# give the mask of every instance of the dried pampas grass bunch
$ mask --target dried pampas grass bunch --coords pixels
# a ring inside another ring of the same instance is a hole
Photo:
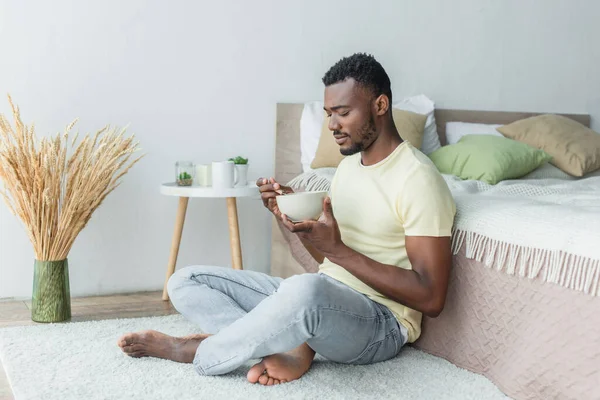
[[[92,135],[87,135],[69,155],[69,145],[74,148],[78,134],[70,142],[69,135],[76,121],[67,126],[64,132],[52,138],[37,139],[33,125],[27,126],[22,122],[19,109],[8,95],[14,121],[14,129],[5,116],[0,113],[0,179],[5,183],[0,191],[11,212],[22,220],[32,244],[36,259],[42,261],[65,260],[77,236],[86,225],[94,212],[106,197],[120,184],[119,179],[144,156],[129,160],[138,149],[138,143],[133,141],[133,137],[124,138],[125,129],[117,130],[107,126]]]

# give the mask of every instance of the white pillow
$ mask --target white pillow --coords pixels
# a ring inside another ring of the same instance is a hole
[[[393,104],[393,108],[414,112],[420,114],[427,115],[427,119],[425,123],[423,141],[420,150],[425,154],[429,154],[441,147],[440,143],[434,114],[435,106],[434,102],[424,95],[422,94],[406,98]]]
[[[500,133],[496,129],[504,125],[492,124],[469,123],[463,122],[446,122],[446,137],[448,145],[455,144],[464,136],[475,134],[482,134],[500,136],[504,136]]]
[[[317,101],[305,103],[300,121],[300,137],[301,161],[303,172],[311,171],[310,165],[315,157],[320,137],[325,114],[323,109],[324,103]]]

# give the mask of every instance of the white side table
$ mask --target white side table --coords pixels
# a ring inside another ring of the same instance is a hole
[[[171,196],[179,197],[179,201],[171,247],[169,261],[163,291],[163,300],[169,300],[167,289],[167,284],[169,279],[175,271],[188,202],[190,197],[201,198],[226,198],[227,206],[232,264],[233,268],[239,270],[243,269],[239,230],[236,198],[258,196],[260,193],[256,183],[249,181],[247,186],[221,189],[211,187],[191,186],[179,186],[175,183],[166,183],[161,185],[160,190],[161,194]]]

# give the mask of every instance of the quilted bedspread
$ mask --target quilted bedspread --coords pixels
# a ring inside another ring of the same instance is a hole
[[[413,345],[423,350],[442,357],[457,365],[486,376],[508,395],[516,399],[600,399],[600,303],[600,298],[546,282],[500,273],[468,258],[462,252],[455,256],[445,310],[435,319],[424,317],[422,337]]]

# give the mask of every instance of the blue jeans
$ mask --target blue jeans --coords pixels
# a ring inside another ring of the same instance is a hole
[[[173,305],[185,318],[194,323],[204,332],[214,334],[199,344],[193,363],[197,372],[202,375],[220,375],[235,370],[249,360],[291,350],[306,342],[315,352],[334,362],[354,364],[367,364],[386,360],[395,357],[407,340],[407,331],[388,309],[327,275],[316,273],[303,274],[284,279],[253,271],[207,266],[190,266],[178,270],[168,281],[168,291]]]

